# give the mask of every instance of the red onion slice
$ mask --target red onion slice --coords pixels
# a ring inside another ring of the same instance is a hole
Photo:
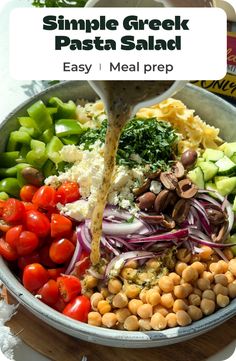
[[[189,231],[186,227],[186,229],[181,229],[173,232],[169,232],[158,235],[155,235],[147,237],[137,237],[136,239],[132,237],[132,238],[127,237],[127,239],[130,239],[129,242],[130,243],[152,242],[170,240],[179,240],[185,238],[189,235]]]
[[[70,274],[73,270],[75,266],[76,262],[78,262],[80,258],[82,251],[82,247],[79,241],[77,239],[75,250],[73,255],[67,268],[65,272],[66,275]]]

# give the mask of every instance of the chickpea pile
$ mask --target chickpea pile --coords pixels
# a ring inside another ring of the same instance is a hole
[[[236,295],[236,261],[230,249],[225,249],[224,253],[229,262],[221,260],[210,247],[202,246],[202,253],[193,256],[185,247],[177,250],[175,266],[173,270],[166,275],[162,275],[157,281],[156,285],[150,288],[141,286],[135,283],[135,275],[139,270],[137,261],[128,261],[121,271],[119,277],[109,279],[106,287],[99,286],[98,280],[91,276],[87,276],[86,283],[87,287],[86,292],[90,297],[92,311],[88,315],[88,324],[121,330],[136,331],[161,330],[178,326],[186,326],[200,319],[213,313],[218,309],[227,306]],[[150,259],[146,264],[147,269],[155,266],[157,259]]]

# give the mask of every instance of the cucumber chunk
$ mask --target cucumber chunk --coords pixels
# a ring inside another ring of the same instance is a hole
[[[218,160],[215,164],[219,169],[218,170],[218,175],[224,175],[228,176],[236,174],[236,164],[226,156],[224,156],[224,157]]]
[[[204,179],[204,181],[208,181],[214,177],[217,173],[218,171],[218,167],[213,163],[209,161],[207,161],[199,164],[200,167],[203,173]]]
[[[231,157],[235,152],[236,154],[236,142],[232,142],[230,143],[225,143],[223,144],[219,147],[224,153],[227,157],[231,158]]]
[[[203,173],[200,167],[196,167],[196,168],[188,172],[187,176],[188,176],[193,183],[199,187],[199,188],[204,189],[204,178]]]
[[[229,239],[229,243],[236,243],[236,234],[233,234]],[[234,255],[235,257],[236,255],[236,246],[232,246],[231,249]]]
[[[235,213],[236,211],[236,196],[235,196],[232,209]]]
[[[203,158],[207,161],[210,161],[215,162],[222,158],[223,158],[224,154],[223,151],[209,148],[207,148],[203,154]]]
[[[217,180],[215,181],[217,190],[222,196],[224,196],[228,195],[233,191],[236,186],[236,177],[226,177],[228,178]]]

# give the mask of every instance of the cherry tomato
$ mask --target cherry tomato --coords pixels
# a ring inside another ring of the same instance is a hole
[[[52,187],[46,185],[41,187],[40,187],[34,195],[32,201],[32,203],[36,205],[40,208],[48,210],[46,209],[49,209],[54,208],[56,204],[56,190]]]
[[[29,231],[33,232],[39,237],[45,237],[49,234],[50,230],[50,223],[48,219],[45,214],[41,213],[42,212],[31,210],[33,211],[28,211],[26,212],[25,221],[26,226]]]
[[[53,305],[54,304],[58,301],[59,295],[58,285],[56,281],[51,279],[43,285],[38,291],[37,294],[41,296],[40,300],[45,303],[49,305]]]
[[[56,265],[51,259],[49,255],[49,253],[50,245],[47,244],[43,246],[39,251],[40,258],[41,262],[40,262],[43,266],[53,268],[57,267],[56,266]]]
[[[5,239],[6,241],[11,247],[16,248],[16,245],[18,241],[20,235],[23,229],[23,227],[22,225],[18,225],[18,226],[13,227],[9,229],[6,233],[6,237]]]
[[[15,261],[18,257],[18,255],[15,249],[8,244],[3,238],[0,238],[0,254],[2,257],[8,261]]]
[[[24,269],[23,274],[23,284],[25,288],[31,292],[36,291],[40,288],[48,281],[49,277],[47,270],[40,264],[38,263],[28,264]]]
[[[75,267],[75,271],[78,276],[82,276],[90,266],[91,262],[90,261],[89,253],[84,251],[82,251],[80,258]]]
[[[37,212],[38,208],[35,204],[34,204],[30,202],[23,202],[23,203],[25,207],[26,213],[27,211],[36,210]]]
[[[3,210],[5,203],[5,201],[1,200],[0,201],[0,216],[1,218],[3,214]]]
[[[55,238],[55,237],[59,238],[60,237],[64,237],[68,235],[71,231],[72,227],[72,222],[66,217],[62,215],[58,214],[52,214],[51,219],[51,237]]]
[[[56,241],[51,244],[49,251],[49,255],[52,261],[58,264],[61,264],[67,262],[72,256],[74,252],[75,248],[75,247],[72,242],[65,238],[63,238],[61,239]]]
[[[20,196],[21,200],[27,202],[31,202],[34,195],[38,189],[36,186],[32,185],[25,185],[21,188],[20,192]]]
[[[80,195],[79,188],[78,184],[75,182],[66,181],[58,188],[56,192],[57,202],[64,204],[73,202],[79,199],[80,199]]]
[[[24,218],[25,213],[25,209],[24,204],[20,201],[18,200],[13,198],[9,198],[6,202],[5,200],[5,204],[3,208],[3,212],[2,217],[5,222],[10,223],[14,223],[22,221]]]
[[[61,267],[59,268],[52,268],[48,269],[48,272],[50,279],[58,280],[56,279],[61,276],[61,273],[62,275],[65,271],[65,267]]]
[[[66,305],[65,301],[64,301],[60,295],[59,296],[59,297],[57,301],[53,306],[52,304],[52,308],[53,308],[61,313],[62,313]]]
[[[32,252],[34,253],[24,256],[20,256],[18,259],[18,267],[23,271],[26,266],[33,263],[39,263],[40,261],[40,257],[38,252]]]
[[[35,233],[28,231],[22,231],[16,243],[16,248],[18,255],[23,256],[31,254],[38,246],[39,242],[37,235]]]
[[[89,313],[91,308],[90,301],[88,298],[82,295],[80,296],[78,296],[69,303],[67,305],[63,311],[63,314],[69,317],[82,322],[87,322],[88,314]]]
[[[60,294],[62,298],[63,298],[65,302],[69,302],[78,295],[80,294],[81,290],[81,285],[80,281],[77,277],[70,275],[66,275],[64,276],[58,277],[57,281],[59,289]]]

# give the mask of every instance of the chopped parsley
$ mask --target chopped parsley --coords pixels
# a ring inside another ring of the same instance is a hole
[[[132,118],[127,124],[123,130],[121,136],[117,156],[117,164],[132,167],[139,165],[143,166],[150,165],[151,169],[154,170],[158,168],[166,169],[172,157],[174,149],[176,145],[178,137],[171,125],[167,122],[161,121],[157,121],[156,118],[146,119]],[[79,137],[79,144],[84,144],[84,149],[90,149],[97,140],[100,140],[104,144],[107,126],[107,122],[105,119],[102,123],[100,128],[94,129],[89,129]],[[138,155],[137,160],[134,155]]]

